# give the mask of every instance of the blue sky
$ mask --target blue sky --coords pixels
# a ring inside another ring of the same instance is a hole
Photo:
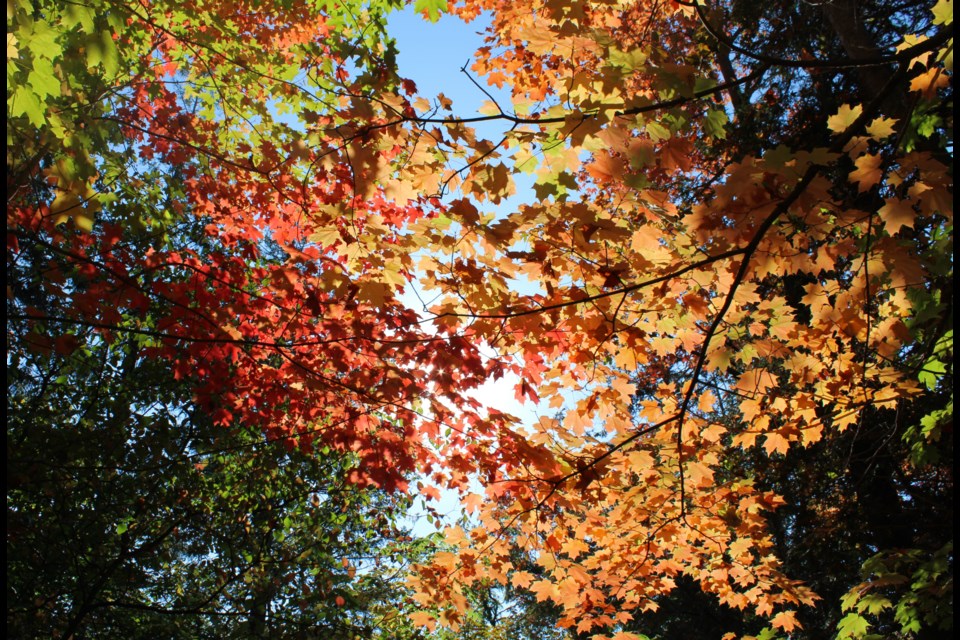
[[[388,32],[396,38],[399,50],[398,63],[401,75],[415,81],[420,94],[429,99],[442,92],[454,102],[454,112],[460,115],[473,115],[486,98],[460,70],[484,42],[481,33],[490,21],[483,16],[468,24],[452,16],[444,15],[435,23],[431,23],[414,12],[409,4],[403,11],[391,13],[388,22]]]
[[[453,113],[457,116],[469,117],[476,114],[481,104],[488,99],[461,70],[471,60],[476,49],[484,44],[482,32],[490,21],[482,16],[469,24],[449,15],[442,16],[437,23],[431,23],[415,13],[408,5],[403,11],[390,14],[388,22],[388,33],[396,38],[399,51],[397,59],[400,75],[415,82],[420,95],[432,101],[440,92],[453,101]],[[485,385],[474,394],[482,403],[527,419],[533,419],[532,407],[523,407],[514,398],[514,380],[509,378]],[[444,491],[440,503],[434,505],[440,512],[447,514],[447,524],[452,524],[464,512],[455,492]],[[415,507],[408,517],[416,535],[424,535],[436,530],[426,520],[420,507]],[[522,186],[518,185],[518,195],[494,208],[487,202],[481,210],[505,209],[525,200]],[[493,140],[505,128],[495,123],[478,128],[478,133]],[[504,104],[510,104],[508,93],[489,87],[479,78],[474,78]],[[409,303],[414,308],[418,307],[416,299],[412,298]]]

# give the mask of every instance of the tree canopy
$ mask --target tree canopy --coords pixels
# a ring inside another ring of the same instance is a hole
[[[952,627],[953,0],[893,4],[858,0],[762,5],[740,1],[415,0],[427,34],[453,19],[489,18],[484,43],[459,81],[503,90],[476,114],[462,113],[447,96],[423,96],[402,73],[386,19],[399,0],[196,3],[10,0],[7,13],[8,533],[8,630],[109,636],[139,627],[209,637],[487,633],[516,638],[547,622],[571,637],[762,637],[814,635],[919,637]],[[409,541],[398,520],[414,492],[432,498],[458,491],[467,516],[428,546]],[[525,421],[476,400],[476,388],[505,379],[539,417]],[[498,622],[509,602],[526,612],[510,624]],[[381,558],[351,572],[351,555]],[[408,303],[414,287],[430,299],[418,308]],[[482,136],[479,123],[499,125],[499,136]]]

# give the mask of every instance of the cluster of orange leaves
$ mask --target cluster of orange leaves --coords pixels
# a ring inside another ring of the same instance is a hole
[[[692,8],[676,3],[568,3],[533,0],[509,4],[467,0],[454,10],[466,18],[493,11],[489,42],[473,67],[493,84],[510,86],[516,111],[545,103],[540,123],[526,120],[511,137],[518,171],[535,162],[538,183],[549,184],[563,173],[576,176],[577,196],[539,199],[491,225],[455,202],[464,240],[438,280],[452,295],[439,309],[460,330],[471,330],[524,365],[518,392],[559,413],[519,431],[485,486],[474,526],[446,531],[455,551],[441,554],[416,579],[422,603],[453,602],[452,608],[420,615],[426,623],[458,623],[468,585],[512,584],[562,607],[561,625],[587,633],[616,627],[672,589],[677,574],[690,576],[727,606],[756,613],[787,633],[797,628],[796,606],[813,604],[817,595],[781,573],[763,519],[782,500],[729,470],[724,452],[759,445],[771,456],[813,443],[858,423],[864,407],[891,408],[922,391],[914,375],[896,364],[896,355],[912,340],[906,322],[916,311],[907,293],[929,279],[923,259],[911,249],[910,235],[919,221],[952,216],[952,179],[946,166],[923,151],[891,156],[878,150],[905,125],[849,105],[822,118],[837,142],[830,148],[780,150],[755,158],[704,154],[702,121],[715,100],[690,100],[669,111],[681,124],[668,131],[642,107],[695,91],[702,72],[676,61],[700,25]],[[638,179],[714,174],[722,175],[704,199],[681,216],[674,203],[680,192],[639,187]],[[846,157],[857,167],[847,178],[861,192],[914,180],[909,189],[888,191],[875,210],[859,210],[836,196],[835,177],[826,169]],[[920,70],[909,87],[928,97],[948,81],[935,51],[906,62]],[[810,319],[801,323],[777,281],[793,274],[818,274],[804,288]],[[511,569],[518,546],[536,563],[539,575]],[[516,294],[505,282],[524,277],[540,284],[539,294]],[[553,151],[545,140],[565,141]],[[481,283],[467,272],[485,273]]]

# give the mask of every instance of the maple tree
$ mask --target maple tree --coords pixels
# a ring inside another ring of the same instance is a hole
[[[423,494],[458,489],[475,523],[445,532],[445,545],[410,578],[421,606],[412,619],[430,629],[459,626],[476,591],[498,584],[559,608],[559,624],[573,633],[632,637],[671,594],[694,587],[750,622],[730,633],[799,633],[811,607],[830,609],[816,624],[856,638],[874,627],[908,632],[950,624],[941,604],[952,595],[952,511],[906,506],[907,502],[952,500],[952,3],[946,0],[892,8],[849,0],[763,9],[745,2],[415,2],[433,21],[446,11],[468,21],[486,11],[492,23],[470,71],[511,95],[509,105],[490,100],[479,117],[460,117],[446,96],[428,100],[398,74],[384,16],[394,3],[297,3],[256,10],[255,3],[8,4],[8,271],[28,262],[34,270],[7,294],[15,349],[67,358],[98,344],[135,339],[137,357],[165,362],[217,425],[258,430],[295,448],[349,455],[355,484],[405,492],[413,472]],[[809,585],[812,565],[790,560],[792,548],[842,522],[842,514],[863,514],[872,540],[839,555],[867,573],[861,583],[829,587],[834,603]],[[516,396],[542,409],[532,425],[479,403],[470,390],[508,374],[517,375]],[[884,513],[911,513],[939,527],[891,533],[878,524]],[[521,172],[534,178],[531,201],[508,212],[488,211],[514,193]],[[437,299],[420,314],[399,299],[416,278]],[[472,127],[481,122],[503,124],[503,136],[487,141]],[[878,467],[897,475],[885,484]]]

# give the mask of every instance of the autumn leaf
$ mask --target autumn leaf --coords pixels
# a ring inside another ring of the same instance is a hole
[[[528,572],[522,571],[516,571],[511,578],[511,583],[514,587],[521,588],[528,588],[535,578],[536,577]]]
[[[896,235],[903,227],[913,227],[915,223],[916,215],[912,205],[909,201],[903,200],[896,198],[891,198],[886,201],[883,207],[878,210],[878,214],[883,221],[885,228],[890,235]]]
[[[11,33],[7,33],[7,45],[6,54],[7,60],[15,59],[19,57],[19,51],[17,45],[18,41],[15,35]]]
[[[859,117],[863,111],[861,105],[856,105],[852,107],[848,104],[844,104],[835,115],[831,116],[827,119],[827,125],[830,130],[838,134],[845,132]]]
[[[859,157],[855,162],[857,169],[849,173],[850,181],[858,183],[858,189],[861,193],[868,190],[880,182],[883,175],[883,171],[882,167],[883,161],[880,155],[866,154]]]
[[[364,282],[359,285],[357,295],[358,299],[366,301],[375,306],[380,306],[393,296],[392,288],[388,283],[367,281],[369,282]]]
[[[771,620],[771,624],[775,627],[789,633],[796,629],[802,628],[802,626],[796,619],[796,611],[783,611],[775,615]]]
[[[790,445],[790,440],[776,431],[772,431],[764,434],[763,448],[770,454],[776,453],[785,454],[789,451]]]
[[[414,11],[424,14],[431,22],[435,22],[439,19],[440,14],[448,11],[448,5],[447,0],[417,0],[414,4]]]
[[[536,597],[537,602],[543,602],[556,599],[559,597],[559,593],[557,585],[553,582],[548,580],[539,580],[532,585],[529,589]]]
[[[484,501],[484,497],[482,495],[475,493],[470,493],[462,499],[462,503],[466,512],[473,513],[477,511],[482,505]]]
[[[924,98],[929,99],[935,96],[937,89],[945,87],[949,85],[949,78],[943,73],[942,69],[934,67],[911,80],[910,91],[919,92]]]
[[[867,133],[876,140],[882,140],[892,135],[895,131],[894,126],[898,121],[891,118],[881,117],[873,120],[867,128]]]
[[[953,0],[938,0],[932,9],[934,17],[933,25],[950,25],[953,21]]]
[[[692,461],[687,463],[687,467],[693,487],[703,487],[711,485],[713,481],[714,472],[708,466],[698,462]]]
[[[425,627],[428,631],[432,632],[436,629],[437,623],[436,616],[431,613],[423,611],[416,611],[409,614],[411,622],[418,627]]]
[[[703,413],[709,413],[712,409],[717,400],[715,394],[709,390],[705,390],[700,396],[698,403],[699,410]]]
[[[478,112],[482,115],[489,116],[494,116],[500,114],[501,110],[496,103],[491,100],[487,100],[478,108]]]

